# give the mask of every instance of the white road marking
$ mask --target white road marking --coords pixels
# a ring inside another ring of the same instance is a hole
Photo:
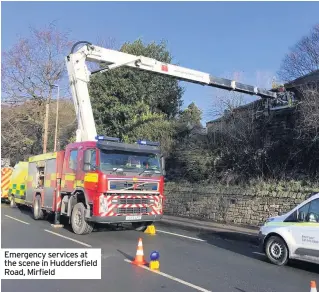
[[[92,246],[88,244],[74,239],[60,234],[58,233],[53,232],[49,230],[45,229],[44,231],[45,231],[54,235],[64,238],[77,243],[84,246],[88,247],[92,247]]]
[[[152,270],[148,267],[144,266],[140,265],[142,266],[137,266],[144,269],[167,278],[185,285],[189,287],[193,288],[199,291],[206,292],[212,292],[209,290],[207,290],[203,288],[190,283],[180,279],[167,274],[159,271],[153,270]],[[127,259],[124,259],[125,262],[131,263],[133,262]]]
[[[8,216],[10,215],[4,215],[9,218],[17,221],[23,223],[27,225],[31,224],[30,223],[20,220],[14,217]]]
[[[157,232],[167,234],[176,236],[190,239],[202,242],[206,242],[206,240],[201,239],[193,237],[191,237],[175,233],[173,233],[161,230],[156,230]]]

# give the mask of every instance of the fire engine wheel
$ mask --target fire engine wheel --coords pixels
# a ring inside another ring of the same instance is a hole
[[[33,205],[33,217],[36,221],[37,220],[43,219],[44,215],[44,213],[42,209],[41,208],[42,204],[41,203],[41,195],[40,197],[39,195],[35,197]]]
[[[91,233],[93,231],[94,225],[93,223],[85,221],[85,208],[84,204],[80,202],[75,205],[72,211],[71,220],[71,224],[73,232],[80,235]]]

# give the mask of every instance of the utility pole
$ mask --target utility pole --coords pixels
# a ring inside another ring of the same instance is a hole
[[[48,133],[48,129],[49,113],[49,109],[50,101],[51,97],[49,97],[46,102],[45,114],[44,125],[44,130],[43,147],[43,153],[46,153],[47,151],[47,147]]]
[[[56,114],[55,131],[54,146],[54,150],[55,152],[57,148],[57,144],[58,126],[58,120],[59,100],[59,85],[56,85],[54,84],[50,86],[50,91],[49,98],[47,99],[45,111],[44,128],[43,148],[43,153],[47,153],[48,132],[49,116],[49,109],[51,99],[52,89],[53,88],[57,88],[57,99]]]
[[[59,107],[59,85],[55,85],[53,86],[57,87],[57,93],[56,110],[56,117],[55,130],[54,147],[54,152],[58,151],[57,150],[58,128],[58,123]]]

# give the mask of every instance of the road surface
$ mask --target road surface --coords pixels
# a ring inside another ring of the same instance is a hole
[[[149,235],[131,230],[117,231],[105,229],[94,232],[89,235],[77,236],[66,228],[53,229],[48,221],[33,221],[30,210],[11,209],[8,205],[2,204],[1,208],[2,248],[79,248],[90,247],[102,249],[102,280],[2,280],[2,291],[7,292],[21,291],[22,286],[24,292],[52,291],[69,291],[120,292],[124,291],[185,292],[193,291],[232,292],[282,292],[286,291],[293,292],[310,291],[310,280],[315,280],[319,285],[319,266],[306,263],[294,263],[286,267],[278,267],[268,263],[263,255],[259,253],[257,247],[244,242],[239,242],[227,240],[208,234],[202,234],[157,224],[157,235]],[[147,260],[151,250],[158,250],[160,254],[160,270],[163,274],[156,274],[140,267],[134,266],[126,260],[132,260],[136,252],[137,243],[139,236],[143,238],[144,253]]]

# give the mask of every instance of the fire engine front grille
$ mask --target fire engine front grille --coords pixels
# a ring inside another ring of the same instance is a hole
[[[147,204],[149,203],[149,199],[147,198],[120,198],[119,200],[119,204]]]
[[[147,191],[158,191],[158,188],[159,186],[157,182],[146,182],[148,183],[143,182],[124,181],[112,181],[111,179],[110,183],[110,187],[109,185],[110,190],[128,190]]]
[[[148,208],[146,207],[141,208],[139,207],[130,207],[126,208],[118,208],[117,211],[118,214],[139,214],[148,213]]]

